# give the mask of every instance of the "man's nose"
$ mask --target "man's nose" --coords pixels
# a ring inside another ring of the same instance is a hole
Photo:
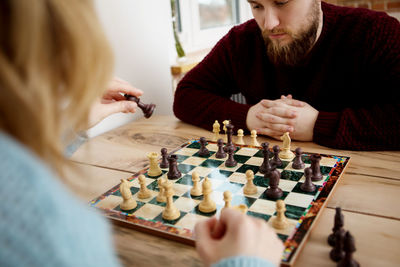
[[[279,19],[277,15],[277,12],[275,11],[271,8],[266,8],[264,14],[264,30],[266,30],[270,31],[279,25]]]

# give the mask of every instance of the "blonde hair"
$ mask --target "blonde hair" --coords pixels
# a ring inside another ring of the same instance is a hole
[[[79,130],[86,129],[89,110],[95,98],[101,95],[111,77],[112,71],[112,60],[111,51],[97,19],[92,1],[76,0],[9,0],[0,2],[0,128],[28,147],[51,166],[57,172],[62,176],[62,168],[65,163],[63,138],[68,138],[67,134]]]

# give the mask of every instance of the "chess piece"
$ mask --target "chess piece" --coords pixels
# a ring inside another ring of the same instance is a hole
[[[244,194],[251,195],[256,194],[257,192],[257,188],[254,184],[253,182],[254,176],[254,172],[250,169],[246,171],[246,178],[247,182],[243,189]]]
[[[225,147],[224,150],[227,151],[229,147],[233,147],[236,151],[236,148],[232,141],[233,131],[234,126],[230,123],[226,125],[226,128],[227,142]]]
[[[310,158],[311,162],[311,168],[313,173],[312,177],[312,181],[318,181],[322,180],[323,177],[320,168],[320,164],[321,156],[318,154],[312,154]]]
[[[333,261],[337,262],[343,259],[345,255],[345,254],[343,250],[343,244],[345,233],[344,228],[343,230],[342,228],[335,232],[335,244],[334,248],[330,251],[330,257]]]
[[[244,214],[246,214],[248,210],[248,207],[244,204],[241,204],[237,205],[232,207],[232,208]]]
[[[344,249],[345,254],[344,258],[340,261],[339,262],[337,266],[340,267],[359,267],[359,263],[353,259],[353,254],[356,250],[353,236],[349,233],[351,232],[347,231],[344,238],[343,251]]]
[[[166,182],[164,178],[162,177],[160,177],[157,181],[158,186],[159,190],[159,194],[157,195],[156,200],[159,202],[166,202],[165,190],[164,186],[164,182]]]
[[[291,139],[289,135],[289,132],[286,132],[279,138],[284,141],[283,142],[282,150],[279,155],[280,158],[283,159],[291,160],[293,159],[295,155],[291,152],[290,148],[291,144]]]
[[[138,180],[139,180],[140,188],[138,195],[138,198],[141,199],[145,199],[151,197],[151,192],[146,186],[146,179],[144,175],[139,175]]]
[[[280,149],[278,145],[277,145],[273,146],[273,148],[274,157],[271,161],[271,163],[274,167],[274,168],[282,166],[282,162],[280,158],[279,159],[279,155]]]
[[[215,155],[216,158],[224,158],[226,157],[226,153],[223,146],[224,144],[222,139],[220,137],[217,142],[218,150]]]
[[[237,137],[236,144],[239,145],[245,145],[243,138],[244,136],[244,131],[241,129],[240,128],[237,132]]]
[[[160,165],[160,168],[167,168],[169,167],[168,158],[168,153],[166,148],[162,148],[161,150],[161,154],[162,158]]]
[[[227,129],[226,125],[227,125],[231,122],[228,120],[224,120],[223,123],[223,127],[224,135],[223,137],[224,143],[227,143]]]
[[[205,177],[202,185],[203,197],[204,195],[203,200],[199,205],[199,210],[204,213],[210,213],[215,211],[216,210],[216,206],[215,202],[211,199],[212,187],[212,185],[208,178],[209,177]]]
[[[121,195],[123,199],[122,203],[120,205],[120,209],[123,210],[131,210],[137,207],[137,203],[133,198],[132,193],[130,189],[132,186],[132,184],[128,181],[125,179],[121,179],[121,183],[119,188]]]
[[[173,202],[173,200],[174,190],[173,190],[171,181],[166,181],[164,184],[165,190],[165,194],[167,201],[166,206],[162,214],[162,218],[170,221],[178,219],[180,216],[180,212],[176,207]]]
[[[304,161],[303,163],[301,156],[302,158],[302,150],[299,146],[295,151],[295,159],[293,160],[292,167],[294,169],[303,169],[305,166]]]
[[[286,208],[283,200],[277,200],[276,203],[276,213],[277,213],[276,217],[272,222],[272,226],[276,229],[281,229],[279,230],[285,229],[288,225],[289,223],[285,215]]]
[[[306,168],[305,167],[304,173],[305,177],[305,181],[300,187],[301,190],[305,192],[314,192],[316,188],[316,187],[312,182],[311,178],[312,174],[312,171],[310,167]]]
[[[155,104],[145,104],[139,100],[141,99],[134,96],[126,94],[124,94],[124,96],[127,100],[136,102],[138,107],[143,111],[145,118],[149,118],[151,117],[156,106]]]
[[[265,142],[261,144],[263,151],[264,159],[262,164],[259,169],[259,172],[263,174],[269,174],[269,173],[273,168],[269,160],[269,147],[268,149],[269,143],[267,142]]]
[[[213,125],[213,131],[214,135],[213,136],[212,141],[217,141],[220,137],[219,133],[220,131],[220,123],[219,125],[218,120],[215,120],[214,124]]]
[[[208,149],[206,148],[207,142],[205,138],[206,137],[201,137],[199,140],[199,142],[201,146],[198,152],[198,155],[204,157],[206,157],[210,155],[210,153]]]
[[[251,130],[251,146],[260,146],[259,142],[257,140],[257,131],[255,130]]]
[[[224,208],[228,208],[232,206],[231,205],[232,195],[230,191],[225,191],[223,194],[225,204]]]
[[[283,192],[279,187],[280,173],[278,170],[274,169],[269,174],[269,186],[266,192],[267,197],[271,198],[272,199],[278,199],[282,197],[283,193]]]
[[[341,209],[340,207],[336,207],[336,210],[334,220],[334,227],[332,228],[332,232],[328,237],[328,244],[333,247],[334,245],[335,247],[335,233],[343,227],[344,223],[344,217],[341,211]]]
[[[168,158],[169,166],[169,170],[167,174],[168,179],[170,179],[172,180],[180,178],[182,175],[182,174],[179,170],[177,166],[177,156],[175,155],[170,155]]]
[[[191,189],[190,194],[193,196],[201,196],[202,194],[202,190],[199,183],[200,179],[199,175],[198,173],[194,171],[192,174],[193,187]]]
[[[225,162],[225,166],[228,167],[233,167],[237,166],[237,162],[234,158],[234,155],[235,147],[229,146],[231,147],[228,147],[227,151],[228,155],[228,159]]]
[[[150,162],[150,166],[147,174],[148,174],[149,177],[156,177],[161,175],[162,173],[161,169],[158,164],[158,153],[154,152],[152,152],[147,155],[147,156]]]

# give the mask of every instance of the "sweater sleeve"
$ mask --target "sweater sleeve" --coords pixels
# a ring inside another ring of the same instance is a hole
[[[215,264],[212,265],[212,267],[274,267],[274,265],[268,261],[260,258],[254,257],[240,256],[236,256],[238,257],[232,257],[224,259]]]
[[[184,77],[178,85],[175,95],[173,109],[175,116],[185,122],[190,123],[212,131],[212,125],[215,120],[224,121],[222,120],[230,119],[236,129],[246,129],[246,119],[249,105],[237,103],[229,99],[233,94],[240,93],[233,78],[233,49],[234,44],[232,29],[228,34],[221,39],[207,56],[193,69]]]
[[[373,21],[365,43],[369,47],[364,51],[370,51],[365,56],[365,71],[363,79],[366,81],[364,91],[360,94],[372,94],[371,98],[377,102],[371,104],[367,103],[358,108],[346,108],[338,112],[320,112],[314,128],[314,141],[319,144],[325,146],[342,149],[359,150],[396,150],[400,149],[400,106],[399,102],[400,68],[400,24],[396,19],[389,17],[385,14],[381,14],[379,22]]]
[[[0,266],[119,266],[114,250],[110,232],[110,228],[106,221],[93,210],[80,202],[58,182],[50,170],[33,155],[0,134],[0,161],[3,167],[0,176],[0,197],[1,201],[0,208]]]

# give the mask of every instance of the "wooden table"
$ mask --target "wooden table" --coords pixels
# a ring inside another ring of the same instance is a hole
[[[325,240],[332,230],[335,206],[341,206],[344,214],[345,226],[355,237],[357,250],[354,255],[362,266],[400,266],[400,152],[387,151],[375,152],[357,152],[331,149],[308,142],[292,142],[292,147],[302,146],[303,151],[351,156],[351,160],[340,182],[312,231],[310,237],[294,266],[337,266],[329,258],[330,249]],[[171,116],[155,116],[149,119],[141,119],[92,139],[81,147],[72,157],[75,168],[67,172],[71,184],[74,190],[84,201],[88,201],[101,194],[119,182],[121,178],[128,178],[132,173],[140,170],[148,165],[147,152],[159,152],[161,148],[174,149],[187,140],[204,136],[210,138],[212,133],[194,126],[183,123]],[[114,226],[114,235],[117,252],[122,263],[127,266],[203,266],[193,247],[121,227]],[[259,137],[259,142],[269,141],[271,145],[280,144],[277,140]]]

